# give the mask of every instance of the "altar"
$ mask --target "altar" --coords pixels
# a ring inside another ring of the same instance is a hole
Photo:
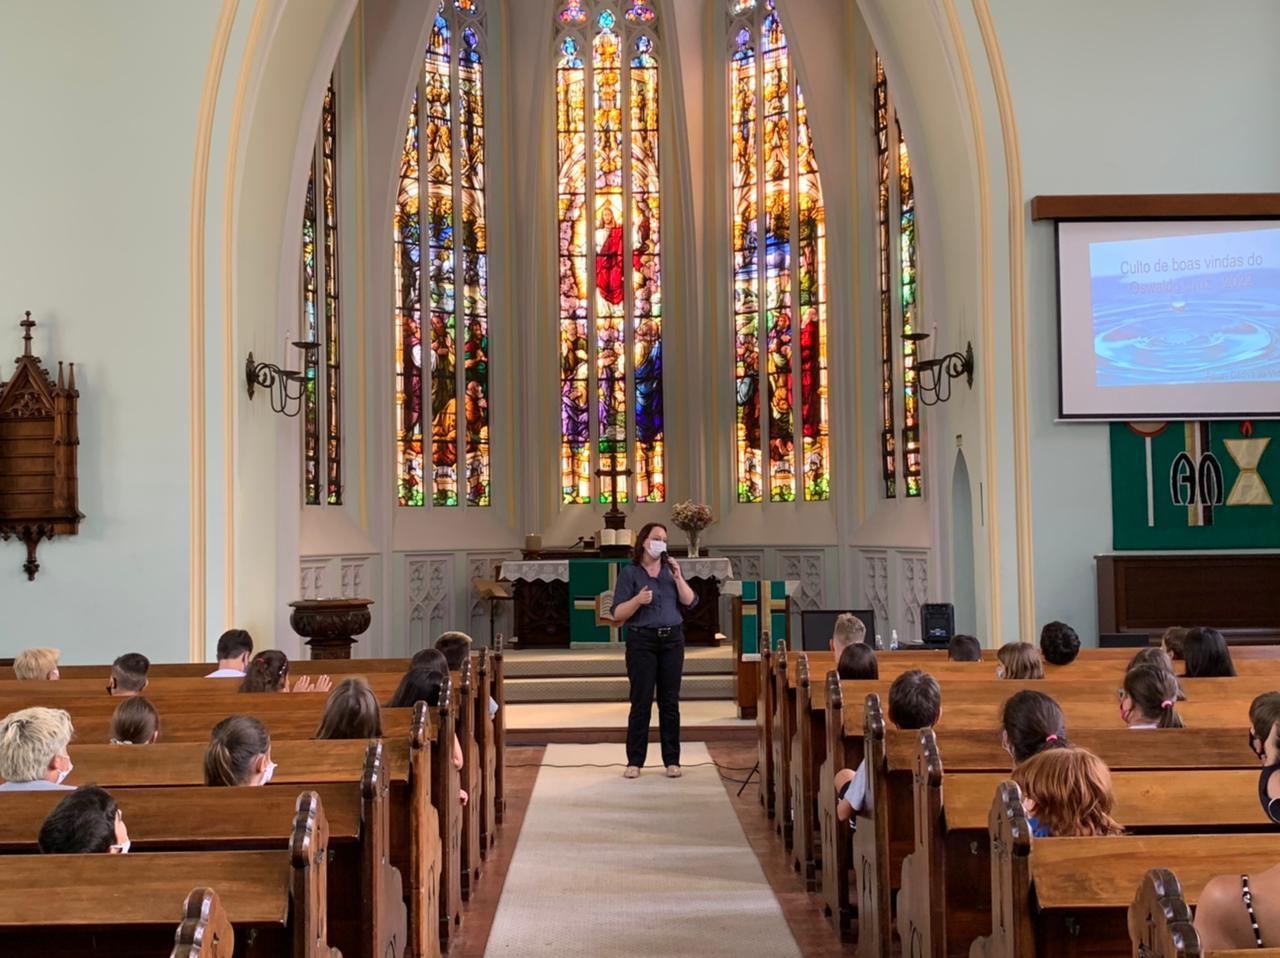
[[[597,596],[613,591],[620,568],[631,561],[627,556],[611,557],[577,551],[564,550],[559,553],[544,552],[518,560],[503,562],[498,577],[514,584],[514,632],[521,648],[588,646],[621,642],[621,629],[597,621]],[[721,583],[732,579],[732,568],[728,559],[721,557],[682,558],[676,555],[686,579],[698,598],[698,604],[684,612],[686,643],[710,645],[721,631],[720,610]]]

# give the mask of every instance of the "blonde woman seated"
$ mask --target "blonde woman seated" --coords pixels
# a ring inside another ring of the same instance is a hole
[[[19,680],[55,681],[60,678],[59,667],[60,650],[52,648],[32,648],[21,651],[15,658],[13,666],[15,677]]]
[[[998,665],[996,673],[997,679],[1039,680],[1044,678],[1044,669],[1040,651],[1036,646],[1023,642],[1012,642],[1004,644],[997,652]]]
[[[67,748],[74,731],[70,716],[65,710],[34,707],[12,713],[0,721],[0,778],[4,779],[0,791],[70,790],[74,787],[63,784],[73,767]]]

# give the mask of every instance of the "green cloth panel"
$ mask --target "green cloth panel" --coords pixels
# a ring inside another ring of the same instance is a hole
[[[772,648],[776,650],[787,634],[787,586],[785,580],[745,580],[741,582],[742,596],[742,654],[757,654],[761,651],[762,623],[768,631]],[[761,596],[765,596],[764,609],[761,608]]]
[[[1209,438],[1206,450],[1221,470],[1221,490],[1200,488],[1201,463],[1187,439],[1186,422],[1170,422],[1165,430],[1151,439],[1152,481],[1148,490],[1145,439],[1124,423],[1112,423],[1110,434],[1113,536],[1114,550],[1199,550],[1280,547],[1280,443],[1280,420],[1252,421],[1248,437],[1241,421],[1206,422]],[[1198,505],[1206,495],[1222,503],[1194,510],[1174,500],[1175,488],[1184,500],[1193,493]],[[1256,458],[1256,477],[1245,476],[1245,484],[1239,485],[1243,471],[1237,458]],[[1250,504],[1232,503],[1233,490],[1240,497],[1247,491]],[[1206,471],[1210,480],[1216,478],[1212,467]],[[1149,501],[1154,522],[1148,522]],[[1253,441],[1242,449],[1239,440]]]
[[[742,655],[752,655],[760,653],[760,630],[759,607],[760,584],[758,581],[744,580],[741,584],[741,621],[742,635],[741,639]]]
[[[624,558],[584,558],[569,560],[570,642],[607,644],[621,639],[618,630],[596,625],[595,610],[595,601],[598,594],[615,589],[619,567],[631,560]]]

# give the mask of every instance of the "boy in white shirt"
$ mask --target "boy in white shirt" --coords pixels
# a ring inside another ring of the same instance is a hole
[[[941,716],[940,687],[932,676],[920,669],[902,673],[892,684],[889,693],[888,718],[898,729],[920,729],[934,726]],[[868,774],[865,759],[855,771],[845,768],[836,773],[835,780],[837,795],[837,813],[840,821],[849,821],[852,828],[855,812],[865,807]]]

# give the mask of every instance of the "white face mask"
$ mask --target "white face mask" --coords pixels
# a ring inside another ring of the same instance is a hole
[[[117,844],[110,846],[110,852],[120,854],[128,854],[131,846],[131,840],[127,840],[122,844]]]
[[[645,546],[650,557],[657,559],[666,553],[667,549],[667,543],[661,540],[650,539]]]
[[[269,762],[264,772],[260,785],[267,785],[272,779],[274,772],[278,766],[277,763]]]
[[[1005,678],[1005,670],[1002,665],[997,667],[996,673],[996,677],[999,681]]]
[[[69,760],[67,766],[64,770],[59,771],[56,779],[55,784],[61,785],[70,774],[74,767]]]

